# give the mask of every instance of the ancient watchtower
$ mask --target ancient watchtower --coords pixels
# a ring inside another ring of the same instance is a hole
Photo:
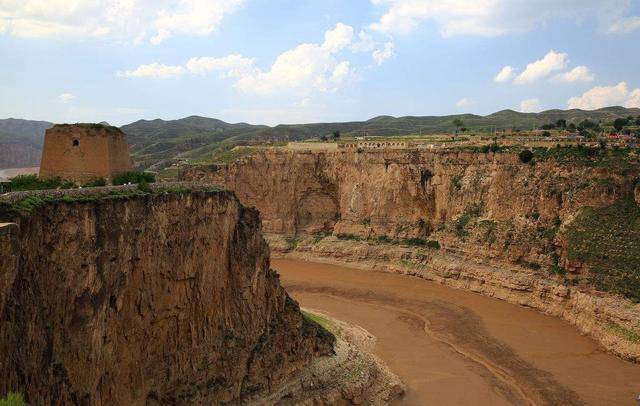
[[[58,124],[46,131],[40,169],[40,178],[60,177],[79,183],[86,182],[96,178],[104,178],[109,181],[117,174],[132,170],[132,166],[125,134],[119,128],[98,124]]]

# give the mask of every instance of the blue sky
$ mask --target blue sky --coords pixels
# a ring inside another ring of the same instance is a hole
[[[326,121],[364,120],[377,115],[440,115],[466,112],[486,114],[506,108],[527,112],[570,107],[590,109],[611,105],[640,106],[640,0],[348,0],[0,0],[0,118],[13,117],[68,122],[105,120],[120,125],[142,118],[173,119],[195,114],[231,121],[269,124]]]

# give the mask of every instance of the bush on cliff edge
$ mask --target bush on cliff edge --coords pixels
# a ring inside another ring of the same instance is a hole
[[[129,183],[136,184],[145,182],[148,183],[155,183],[155,175],[151,173],[147,172],[133,171],[118,174],[113,180],[113,185],[123,185]]]

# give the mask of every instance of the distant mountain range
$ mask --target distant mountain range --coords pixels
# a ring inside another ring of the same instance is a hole
[[[460,118],[465,126],[474,130],[491,129],[494,125],[498,129],[514,128],[529,129],[561,119],[576,123],[585,119],[608,121],[619,117],[640,116],[640,108],[608,107],[592,111],[576,110],[550,110],[539,113],[522,113],[511,110],[504,110],[485,116],[469,114],[442,116],[409,116],[403,117],[379,116],[366,121],[280,125],[273,127],[243,123],[232,124],[212,118],[192,116],[177,120],[140,120],[120,127],[126,133],[136,163],[140,168],[158,167],[176,157],[202,158],[219,149],[225,149],[233,146],[258,142],[299,140],[331,134],[338,130],[344,135],[392,135],[431,134],[449,132],[455,129],[453,121]],[[54,124],[49,122],[12,119],[0,120],[0,168],[38,166],[44,131]]]

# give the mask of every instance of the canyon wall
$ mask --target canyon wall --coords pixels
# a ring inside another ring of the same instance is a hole
[[[533,307],[564,318],[598,339],[609,349],[626,358],[640,360],[640,281],[638,275],[640,252],[640,209],[637,203],[640,168],[636,153],[616,150],[588,150],[555,148],[536,152],[533,161],[523,163],[517,152],[486,153],[458,151],[401,150],[319,152],[276,149],[262,151],[228,165],[195,167],[184,170],[184,179],[213,181],[234,190],[242,202],[259,210],[266,232],[273,234],[272,250],[311,259],[362,264],[407,273]]]
[[[231,192],[208,190],[180,191],[142,194],[122,190],[97,197],[79,192],[56,198],[43,193],[0,205],[0,220],[18,223],[0,228],[0,393],[15,391],[24,393],[29,404],[135,405],[150,404],[215,404],[234,403],[274,388],[278,382],[306,366],[314,356],[331,353],[333,337],[302,316],[297,305],[280,286],[278,275],[269,268],[269,249],[262,236],[258,212],[243,207]]]

